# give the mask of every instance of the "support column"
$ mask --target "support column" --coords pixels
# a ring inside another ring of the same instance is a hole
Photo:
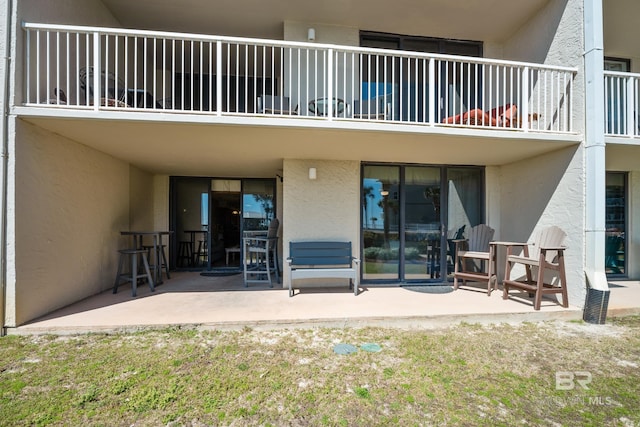
[[[604,88],[603,20],[602,0],[584,0],[585,88],[585,209],[585,274],[588,286],[583,317],[585,321],[592,323],[605,323],[609,294],[609,289],[605,271],[605,242],[606,168],[605,161],[606,149],[604,137],[605,133]]]

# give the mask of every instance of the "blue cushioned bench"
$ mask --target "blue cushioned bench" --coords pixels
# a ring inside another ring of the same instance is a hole
[[[344,278],[349,278],[349,287],[353,286],[354,295],[358,295],[359,275],[359,259],[352,256],[352,247],[351,242],[317,241],[308,241],[306,242],[290,242],[289,258],[286,260],[290,268],[289,293],[290,298],[294,294],[293,285],[295,279]]]

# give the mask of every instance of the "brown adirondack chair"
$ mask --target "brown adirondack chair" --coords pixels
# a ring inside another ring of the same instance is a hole
[[[466,281],[483,282],[487,282],[487,295],[491,294],[491,282],[494,281],[494,289],[497,289],[496,266],[496,255],[495,246],[490,244],[495,232],[494,229],[484,224],[479,224],[469,230],[468,239],[463,239],[453,240],[456,246],[455,253],[454,289],[458,289],[458,280],[462,279],[464,285],[466,285]]]
[[[564,260],[564,252],[566,248],[563,244],[567,234],[560,227],[552,226],[540,231],[535,242],[529,244],[525,243],[500,242],[507,247],[505,275],[503,282],[503,299],[508,299],[510,287],[523,290],[534,296],[533,306],[536,311],[540,309],[542,296],[546,294],[555,294],[560,293],[562,297],[562,306],[568,308],[568,301]],[[512,269],[515,264],[520,264],[525,267],[526,277],[518,279],[512,278]],[[557,283],[544,283],[545,274],[547,270],[556,271]],[[523,247],[522,255],[517,255],[512,252],[514,247]],[[535,270],[535,278],[532,276]]]

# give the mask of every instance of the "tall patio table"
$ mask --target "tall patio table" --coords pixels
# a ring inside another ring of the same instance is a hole
[[[155,285],[163,283],[162,278],[162,261],[160,252],[158,250],[158,246],[163,245],[163,236],[168,236],[173,233],[173,231],[155,230],[150,231],[121,231],[121,235],[126,236],[132,236],[132,247],[138,249],[143,249],[143,241],[145,236],[152,236],[154,253],[156,258],[154,265],[153,277]]]

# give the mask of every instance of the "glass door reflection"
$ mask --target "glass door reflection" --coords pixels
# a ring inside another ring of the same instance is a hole
[[[363,280],[386,282],[438,282],[450,279],[454,269],[455,250],[454,239],[465,237],[465,231],[483,221],[484,203],[484,173],[482,167],[453,167],[398,165],[364,165],[363,170],[362,193],[362,270]]]
[[[403,261],[404,279],[411,280],[439,279],[441,275],[442,222],[441,217],[441,167],[406,167],[404,181],[405,202],[404,211],[404,254]]]
[[[396,166],[365,166],[363,173],[362,203],[363,248],[362,274],[364,279],[375,279],[398,280],[400,276],[399,259],[399,252],[400,244],[399,237],[400,201],[400,168]]]

